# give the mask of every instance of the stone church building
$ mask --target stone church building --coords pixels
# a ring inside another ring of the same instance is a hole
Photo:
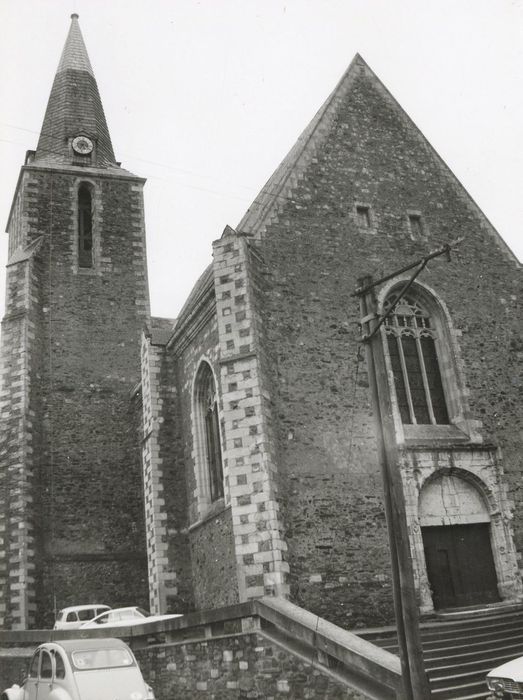
[[[0,467],[0,616],[3,626],[15,629],[51,625],[57,608],[94,601],[114,606],[138,604],[163,613],[208,609],[269,595],[281,596],[348,629],[393,621],[390,551],[359,302],[353,294],[363,276],[382,278],[458,238],[449,261],[436,257],[400,296],[412,272],[401,272],[374,287],[378,314],[391,311],[379,331],[388,371],[380,379],[390,398],[419,612],[523,600],[520,567],[523,539],[521,371],[522,354],[519,262],[459,182],[366,63],[358,55],[236,227],[216,232],[211,265],[203,271],[175,322],[150,315],[144,229],[143,178],[125,170],[115,157],[96,82],[74,14],[35,151],[28,151],[15,192],[8,224],[7,296],[2,328]]]

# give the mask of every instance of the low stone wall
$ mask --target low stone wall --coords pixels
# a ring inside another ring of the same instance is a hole
[[[391,700],[402,698],[399,659],[364,640],[284,600],[270,598],[229,607],[196,613],[172,620],[134,627],[79,631],[34,631],[0,632],[0,689],[21,681],[30,654],[39,643],[55,639],[118,636],[127,641],[133,649],[145,679],[154,689],[157,700],[189,700],[209,698],[216,700],[299,700]]]
[[[33,648],[14,648],[12,649],[0,649],[0,692],[14,683],[21,684],[27,673],[29,662],[32,655]]]
[[[306,699],[327,700],[365,700],[369,697],[324,674],[313,662],[300,658],[259,634],[253,634],[182,644],[170,644],[138,650],[136,654],[143,673],[154,689],[158,700],[198,700],[211,697],[215,700],[241,700],[245,699],[268,700]]]

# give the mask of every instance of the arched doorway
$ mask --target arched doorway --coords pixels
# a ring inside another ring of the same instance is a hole
[[[446,473],[428,481],[422,489],[419,510],[428,579],[435,609],[476,605],[499,601],[496,571],[492,552],[489,511],[481,493],[469,482],[455,475]]]

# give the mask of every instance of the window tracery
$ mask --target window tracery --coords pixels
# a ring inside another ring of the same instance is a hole
[[[398,301],[398,293],[392,293],[387,298],[384,305],[385,314],[394,304],[394,309],[384,323],[397,400],[403,424],[450,424],[449,417],[438,357],[438,344],[441,340],[439,331],[426,307],[412,294],[405,295]]]

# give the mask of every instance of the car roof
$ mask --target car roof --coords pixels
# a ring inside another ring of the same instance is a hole
[[[104,604],[100,604],[94,603],[92,604],[88,604],[73,606],[66,607],[61,609],[60,612],[78,611],[87,609],[98,608],[109,608],[111,607]]]
[[[106,648],[107,646],[123,648],[127,649],[129,647],[121,639],[115,638],[93,638],[91,639],[84,639],[62,640],[44,643],[39,647],[45,647],[51,645],[57,645],[64,649],[66,652],[79,651],[90,649]]]

